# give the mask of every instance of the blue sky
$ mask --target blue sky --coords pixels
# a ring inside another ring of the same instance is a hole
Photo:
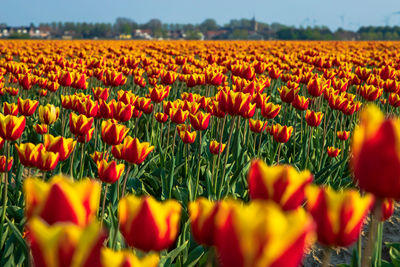
[[[213,18],[221,25],[232,19],[256,17],[257,20],[268,23],[277,22],[288,25],[301,26],[325,25],[334,30],[340,27],[355,30],[360,26],[375,25],[400,25],[400,0],[394,0],[275,0],[271,1],[263,0],[145,0],[139,1],[133,0],[1,0],[0,21],[12,26],[27,25],[31,22],[37,24],[41,22],[66,21],[83,22],[114,22],[117,17],[128,17],[140,23],[146,22],[152,18],[157,18],[166,23],[200,23],[207,18]]]

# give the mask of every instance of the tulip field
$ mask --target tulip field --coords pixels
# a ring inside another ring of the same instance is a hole
[[[192,267],[196,266],[253,267],[331,266],[333,250],[346,247],[352,256],[339,266],[366,267],[400,267],[400,243],[384,241],[383,226],[390,222],[400,229],[400,220],[394,216],[400,194],[400,42],[168,41],[44,41],[0,40],[0,221],[0,266],[89,267],[161,266]],[[311,265],[303,260],[316,248],[323,252]]]

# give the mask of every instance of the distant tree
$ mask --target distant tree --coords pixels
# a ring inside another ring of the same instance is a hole
[[[199,25],[199,29],[203,32],[210,31],[214,31],[218,30],[219,27],[214,19],[206,19]]]

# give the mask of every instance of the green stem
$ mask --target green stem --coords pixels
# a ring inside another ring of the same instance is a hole
[[[198,198],[197,197],[198,188],[199,184],[199,180],[201,163],[202,145],[202,133],[203,132],[199,131],[199,151],[198,166],[197,170],[196,185],[194,195],[194,199]]]
[[[227,143],[225,155],[225,159],[224,163],[223,172],[221,179],[221,186],[219,191],[219,195],[221,194],[224,182],[225,181],[226,167],[228,160],[229,156],[229,152],[231,139],[233,132],[236,120],[236,117],[233,117],[233,119],[231,123],[231,126]]]
[[[129,173],[131,168],[131,164],[128,164],[128,169],[127,167],[126,173],[124,179],[123,185],[121,198],[124,197],[126,188],[126,185]],[[118,195],[118,199],[119,201],[119,197]]]
[[[101,220],[101,229],[102,227],[104,218],[105,206],[106,199],[107,197],[108,185],[109,184],[105,183],[105,189],[103,197],[102,205]]]
[[[5,171],[3,174],[4,181],[3,194],[2,213],[1,217],[0,226],[0,240],[3,240],[3,227],[6,215],[7,204],[8,200],[8,186],[7,167],[8,156],[9,148],[8,150],[9,144],[9,143],[6,139],[4,146],[4,150],[6,158],[5,167]]]

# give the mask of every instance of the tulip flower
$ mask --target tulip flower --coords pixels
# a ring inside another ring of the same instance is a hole
[[[94,128],[91,128],[86,134],[80,135],[75,136],[77,137],[77,141],[80,143],[86,143],[90,142],[93,137],[94,132]]]
[[[272,126],[272,134],[276,142],[281,143],[286,143],[289,139],[293,131],[293,127],[292,126],[286,127],[288,126],[283,126],[278,123]]]
[[[163,203],[157,202],[152,196],[139,198],[132,195],[130,195],[121,199],[118,206],[118,215],[120,226],[120,230],[128,245],[144,251],[151,251],[149,250],[159,251],[167,248],[171,246],[178,235],[181,210],[180,204],[174,200],[169,200]]]
[[[165,72],[161,74],[161,80],[162,84],[166,85],[170,85],[174,83],[176,80],[178,76],[178,74],[174,72],[170,71],[165,71]]]
[[[290,212],[283,212],[275,203],[254,200],[248,206],[235,201],[230,201],[226,203],[227,207],[220,210],[216,216],[216,223],[217,227],[215,240],[217,251],[221,265],[226,266],[250,267],[261,266],[277,266],[294,267],[299,265],[306,249],[310,244],[314,238],[314,225],[312,220],[308,214],[302,209],[298,209]]]
[[[78,100],[76,104],[76,110],[77,110],[79,114],[83,114],[88,117],[96,117],[98,113],[99,109],[99,106],[98,101],[93,101],[90,99],[83,98],[83,99]]]
[[[50,171],[54,170],[57,165],[59,161],[60,156],[59,153],[49,152],[44,149],[40,151],[37,161],[36,167],[41,170],[44,171]]]
[[[150,97],[152,102],[158,103],[162,102],[168,95],[170,91],[170,87],[168,86],[158,85],[152,88],[149,88]]]
[[[90,267],[92,266],[101,267],[101,247],[106,238],[105,232],[101,230],[100,225],[96,222],[86,226],[82,227],[69,223],[60,223],[53,225],[48,225],[39,218],[35,217],[28,222],[27,228],[28,234],[27,239],[30,245],[34,266],[50,267],[57,266],[62,266],[71,267],[75,266]]]
[[[82,114],[77,116],[74,112],[70,113],[70,118],[69,122],[71,133],[75,135],[84,135],[88,133],[88,132],[92,127],[93,121],[94,121],[93,117],[89,118]]]
[[[248,174],[249,192],[251,199],[268,199],[272,200],[281,206],[285,210],[293,210],[300,206],[304,202],[305,196],[305,188],[312,180],[312,174],[308,171],[298,172],[296,169],[289,165],[268,166],[261,160],[254,160],[251,164]]]
[[[359,88],[359,93],[365,100],[370,101],[374,101],[378,99],[382,94],[383,93],[383,89],[378,88],[373,85],[369,85],[365,84]]]
[[[283,88],[278,89],[279,93],[280,93],[280,97],[283,103],[289,103],[293,102],[293,101],[300,90],[300,87],[294,88],[289,88],[286,86],[281,87]]]
[[[71,154],[75,148],[77,142],[75,141],[71,138],[65,138],[61,136],[54,137],[54,136],[50,134],[46,134],[43,138],[44,138],[44,146],[46,149],[46,151],[54,152],[59,154],[59,161],[63,161],[67,159]]]
[[[11,103],[3,102],[3,114],[6,115],[10,115],[17,116],[18,114],[18,105],[14,103]]]
[[[4,116],[4,115],[0,113],[0,137],[6,140],[10,141],[14,141],[21,137],[22,134],[25,128],[26,120],[26,118],[22,116],[23,117],[15,117],[17,116],[8,115]]]
[[[189,203],[188,209],[189,211],[189,216],[191,224],[191,229],[194,237],[197,242],[204,245],[211,246],[215,244],[214,239],[216,234],[216,223],[215,219],[217,214],[219,210],[223,206],[224,202],[212,202],[206,199],[201,197],[196,200],[196,201]]]
[[[341,151],[342,150],[334,147],[328,147],[327,149],[327,153],[329,157],[334,157],[332,158],[337,157],[340,153]]]
[[[187,118],[187,117],[189,113],[188,111],[183,111],[182,109],[178,108],[171,108],[169,111],[169,115],[173,123],[180,124],[184,123]]]
[[[115,183],[121,176],[124,171],[126,165],[122,164],[118,164],[114,161],[107,162],[107,160],[103,159],[96,162],[98,171],[99,179],[103,182],[111,184]]]
[[[46,124],[37,124],[33,125],[34,130],[39,134],[42,135],[48,133],[48,125]]]
[[[60,85],[67,87],[71,86],[73,82],[73,78],[70,72],[66,71],[62,73],[58,82],[60,83]]]
[[[21,164],[27,167],[37,167],[38,163],[38,159],[41,151],[45,149],[43,145],[44,144],[33,145],[35,144],[29,143],[23,143],[19,145],[15,144],[15,147],[18,153],[20,161]]]
[[[400,199],[400,156],[398,146],[400,143],[400,120],[391,118],[385,119],[381,111],[375,105],[369,105],[360,113],[360,123],[353,132],[353,137],[351,147],[352,155],[350,163],[354,174],[354,177],[361,189],[371,193],[380,198],[391,198]]]
[[[395,203],[393,199],[387,198],[383,200],[381,206],[382,204],[382,214],[381,221],[385,221],[389,219],[393,214],[395,209]]]
[[[346,190],[341,192],[337,192],[330,188],[323,188],[316,186],[310,186],[306,188],[307,208],[313,217],[317,225],[317,229],[318,241],[322,244],[328,246],[341,246],[346,247],[352,245],[358,238],[365,218],[369,211],[373,203],[374,199],[372,195],[368,194],[362,197],[358,191],[354,190]]]
[[[106,101],[100,100],[99,109],[99,117],[107,119],[110,119],[114,117],[114,104],[115,100],[112,101],[108,103]]]
[[[95,151],[92,155],[91,153],[90,156],[95,163],[97,164],[97,162],[103,159],[105,159],[107,161],[109,156],[107,152],[99,152]]]
[[[337,134],[338,139],[343,140],[341,141],[346,141],[349,137],[350,133],[349,131],[338,131]]]
[[[139,139],[128,136],[128,137],[125,138],[123,145],[123,154],[124,160],[132,164],[136,164],[138,165],[142,163],[146,158],[150,152],[154,149],[154,146],[150,146],[150,143],[146,142],[140,143]]]
[[[109,95],[109,88],[99,87],[94,87],[96,88],[92,88],[92,91],[95,99],[99,101],[101,99],[105,101],[108,99]]]
[[[39,102],[35,100],[31,100],[29,99],[23,100],[22,98],[18,98],[18,109],[20,114],[26,116],[32,116],[38,106]]]
[[[8,172],[10,171],[13,163],[13,159],[12,157],[8,157],[6,160],[6,156],[0,156],[0,171],[1,173]],[[7,163],[6,161],[7,159]]]
[[[112,120],[106,120],[108,121],[103,121],[101,127],[101,134],[103,141],[109,145],[117,145],[121,143],[129,132],[129,129],[124,125],[119,124]]]
[[[281,109],[281,106],[277,104],[276,105],[270,102],[264,102],[261,108],[261,114],[264,118],[271,119],[275,118],[279,113]]]
[[[59,111],[59,107],[56,108],[55,106],[51,104],[47,104],[46,106],[40,106],[38,110],[39,114],[39,119],[42,124],[46,124],[48,125],[52,124],[58,119],[60,110]]]
[[[226,144],[219,144],[216,140],[212,140],[210,143],[209,148],[211,153],[215,155],[219,155],[218,154],[223,152],[226,146]]]
[[[294,98],[295,99],[291,102],[292,106],[298,110],[302,111],[307,110],[309,103],[309,99],[303,96],[296,95]]]
[[[125,149],[124,147],[124,143],[114,146],[112,146],[111,152],[114,157],[115,158],[120,160],[124,160],[124,153]]]
[[[265,121],[249,119],[249,127],[252,132],[259,133],[263,132],[266,128],[268,123],[267,121],[263,122]]]
[[[30,90],[33,84],[32,83],[32,75],[30,75],[29,73],[25,75],[19,80],[19,84],[23,87],[24,90]]]
[[[184,144],[190,144],[194,143],[194,142],[196,138],[196,131],[191,132],[186,130],[181,130],[183,131],[179,131],[179,135]]]
[[[130,266],[135,267],[157,267],[159,263],[159,256],[156,254],[149,254],[139,259],[133,252],[128,250],[118,251],[114,251],[108,248],[103,247],[101,251],[101,259],[102,267],[126,267]]]
[[[220,102],[222,110],[227,113],[231,115],[231,116],[242,115],[250,108],[251,99],[251,95],[240,92],[229,91],[228,93],[221,91],[221,98]]]
[[[316,127],[320,125],[322,121],[323,115],[325,115],[321,112],[315,112],[307,109],[305,117],[307,124],[311,127]]]
[[[313,78],[311,78],[307,85],[307,88],[308,92],[311,96],[316,97],[320,96],[327,87],[329,87],[330,84],[324,81],[323,78],[319,78],[316,74]]]
[[[400,95],[397,93],[390,93],[388,100],[388,101],[391,106],[396,108],[400,106]]]
[[[202,113],[204,112],[200,111],[195,114],[196,115],[190,114],[189,117],[190,121],[193,128],[198,131],[203,131],[207,129],[208,127],[211,116],[211,114],[207,113]]]
[[[121,122],[125,122],[131,119],[133,111],[133,106],[130,104],[124,104],[123,102],[119,101],[117,102],[113,102],[113,111],[114,119],[115,119]]]
[[[165,123],[168,119],[168,115],[164,113],[158,112],[154,115],[154,116],[157,121],[161,123]]]
[[[99,203],[101,189],[100,184],[92,180],[87,179],[77,182],[72,181],[70,178],[63,176],[53,176],[48,183],[36,178],[27,178],[24,182],[23,186],[26,205],[25,209],[27,217],[38,216],[49,224],[53,224],[59,222],[70,222],[82,226],[86,225],[90,222],[95,219]]]

